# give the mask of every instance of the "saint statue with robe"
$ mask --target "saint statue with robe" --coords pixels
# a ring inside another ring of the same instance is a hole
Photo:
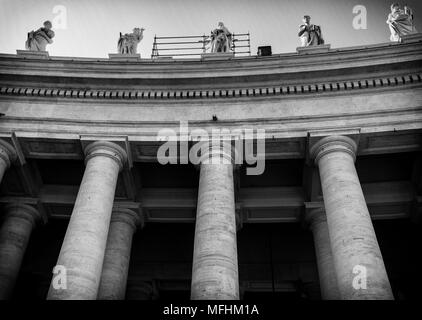
[[[232,46],[232,35],[230,31],[225,26],[223,22],[219,22],[218,24],[218,28],[214,29],[211,33],[211,52],[214,53],[226,53],[230,51]]]
[[[143,32],[146,30],[143,28],[134,28],[132,33],[128,33],[124,34],[120,33],[117,46],[117,52],[120,54],[137,54],[137,48],[138,44],[142,41],[143,37]]]
[[[300,39],[302,48],[303,47],[312,46],[324,44],[324,40],[322,36],[322,34],[321,27],[310,23],[311,18],[307,15],[305,15],[303,19],[303,24],[299,26],[299,31],[298,35]]]
[[[417,33],[416,29],[413,22],[413,13],[411,9],[405,5],[403,9],[399,8],[401,7],[397,3],[391,4],[391,12],[388,16],[386,23],[388,24],[391,34],[389,39],[394,42],[400,42],[402,36]]]
[[[25,43],[25,47],[27,50],[36,51],[46,51],[46,45],[49,44],[54,43],[52,39],[55,35],[54,31],[50,29],[52,29],[52,23],[49,21],[45,21],[43,25],[44,25],[44,27],[37,29],[39,30],[29,32],[28,35],[27,40]]]

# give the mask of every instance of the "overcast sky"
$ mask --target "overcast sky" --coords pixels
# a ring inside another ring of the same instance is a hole
[[[230,31],[237,33],[250,32],[252,54],[256,54],[258,46],[271,45],[273,53],[281,53],[294,52],[299,43],[297,36],[298,27],[304,14],[311,15],[313,23],[321,25],[326,42],[335,48],[389,42],[389,31],[386,22],[392,0],[231,0],[76,0],[0,0],[0,53],[16,53],[16,49],[23,49],[28,31],[38,29],[47,18],[54,22],[59,13],[53,11],[66,8],[66,28],[55,29],[56,36],[52,45],[46,46],[51,56],[98,57],[107,57],[109,53],[115,53],[119,32],[130,32],[136,26],[145,28],[144,38],[138,48],[143,58],[150,58],[154,36],[198,35],[207,34],[217,26],[218,21],[223,21]],[[355,30],[352,23],[355,15],[352,9],[357,5],[364,5],[367,10],[367,30]],[[422,31],[422,0],[407,0],[406,2],[414,11],[417,31]]]

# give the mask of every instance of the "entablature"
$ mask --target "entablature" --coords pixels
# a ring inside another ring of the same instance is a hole
[[[60,99],[140,100],[199,99],[284,96],[342,92],[373,88],[382,88],[389,89],[396,86],[421,84],[422,41],[408,43],[394,44],[382,44],[371,46],[333,49],[325,53],[303,54],[284,54],[267,57],[244,57],[221,61],[211,61],[176,59],[170,61],[143,59],[137,62],[123,61],[114,61],[106,59],[50,57],[46,59],[24,58],[18,55],[0,54],[0,96],[38,97]]]

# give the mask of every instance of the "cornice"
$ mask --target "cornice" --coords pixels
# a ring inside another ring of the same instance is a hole
[[[161,101],[178,99],[210,99],[233,98],[256,98],[263,97],[309,95],[328,93],[350,93],[365,89],[382,89],[389,90],[406,86],[419,85],[422,81],[422,73],[417,73],[387,77],[377,77],[354,80],[318,82],[309,82],[302,84],[286,85],[282,84],[257,87],[252,86],[241,89],[235,88],[200,90],[190,89],[192,90],[157,90],[153,89],[139,90],[125,90],[83,89],[55,88],[45,87],[39,84],[35,86],[16,86],[12,85],[4,86],[0,86],[0,96],[53,98],[68,99],[91,100],[123,100],[127,101],[134,100],[161,100]]]
[[[392,44],[392,43],[361,47],[334,49],[324,53],[304,54],[284,54],[267,57],[245,57],[222,61],[183,60],[158,61],[150,59],[142,59],[138,62],[116,61],[106,59],[51,57],[45,59],[25,58],[25,56],[0,54],[0,96],[25,97],[30,98],[91,100],[134,102],[142,100],[171,101],[178,99],[211,99],[244,98],[291,97],[304,95],[353,93],[363,89],[384,89],[389,90],[403,86],[420,85],[422,77],[422,40],[412,43]]]

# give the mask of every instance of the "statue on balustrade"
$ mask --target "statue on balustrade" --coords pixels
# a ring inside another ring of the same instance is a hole
[[[118,53],[123,54],[136,54],[137,52],[137,47],[143,38],[143,33],[145,29],[143,28],[134,28],[132,33],[127,33],[123,35],[120,32],[120,36],[118,42]]]
[[[413,22],[413,13],[411,9],[405,5],[402,10],[399,5],[400,4],[395,3],[391,5],[391,12],[388,16],[386,23],[390,26],[389,27],[391,33],[390,40],[394,42],[400,42],[402,36],[417,33],[416,29]]]
[[[25,47],[27,50],[36,51],[46,51],[46,45],[49,44],[54,43],[52,39],[55,35],[54,31],[50,29],[52,29],[52,23],[49,21],[45,21],[43,25],[45,26],[38,29],[39,30],[29,32],[25,43]]]
[[[214,53],[226,53],[230,51],[232,46],[233,41],[231,32],[224,26],[223,22],[219,22],[218,24],[218,28],[214,29],[211,33],[211,52]]]
[[[321,27],[310,23],[311,17],[307,15],[305,15],[303,19],[303,24],[299,26],[299,31],[298,35],[300,39],[302,48],[303,47],[305,47],[318,45],[322,45],[325,43],[323,38],[322,35]]]

